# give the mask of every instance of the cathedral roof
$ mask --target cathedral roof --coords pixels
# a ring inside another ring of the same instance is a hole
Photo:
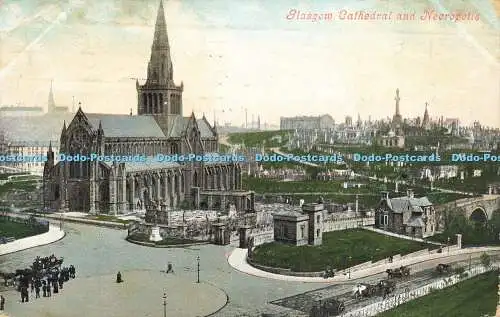
[[[180,164],[176,162],[160,162],[156,161],[154,157],[148,157],[145,162],[126,162],[125,165],[125,170],[128,172],[134,172],[149,171],[158,169],[171,168],[180,167]]]
[[[185,117],[178,115],[171,115],[173,116],[169,116],[169,120],[168,125],[169,129],[168,136],[170,138],[177,138],[181,137],[182,133],[186,130],[190,117]]]
[[[196,121],[202,138],[209,138],[214,137],[214,134],[210,125],[206,119],[200,119]]]
[[[108,114],[86,113],[85,114],[93,128],[97,130],[101,121],[105,137],[125,137],[146,138],[150,137],[155,138],[165,138],[165,136],[161,129],[152,116],[135,116],[116,114]]]
[[[53,113],[40,116],[16,117],[14,121],[12,117],[0,117],[0,129],[5,135],[6,141],[15,144],[22,144],[26,146],[48,146],[51,140],[53,145],[59,144],[60,134],[64,121],[71,121],[74,115],[71,113]]]

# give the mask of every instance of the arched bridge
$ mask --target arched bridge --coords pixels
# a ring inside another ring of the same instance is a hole
[[[500,210],[500,195],[484,195],[477,197],[460,199],[437,207],[442,210],[448,208],[457,211],[462,211],[467,218],[471,220],[481,222],[485,222],[492,218],[494,212]]]

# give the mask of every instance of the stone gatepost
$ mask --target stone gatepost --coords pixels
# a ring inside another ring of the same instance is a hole
[[[309,218],[308,223],[308,241],[309,245],[322,245],[323,225],[323,215],[324,205],[321,203],[307,203],[302,206],[302,210],[304,214],[307,214]]]
[[[239,248],[247,248],[248,246],[248,242],[250,238],[249,233],[251,226],[247,225],[245,225],[239,228]]]
[[[224,245],[224,238],[225,224],[221,223],[215,223],[214,225],[213,223],[214,240],[214,244],[219,245]]]
[[[458,249],[461,249],[462,247],[462,234],[456,234],[457,245]]]

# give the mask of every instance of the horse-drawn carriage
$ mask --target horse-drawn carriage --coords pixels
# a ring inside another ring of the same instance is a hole
[[[387,269],[386,272],[388,274],[388,278],[401,278],[406,277],[410,275],[410,268],[406,266],[401,266],[401,267],[394,269]]]
[[[332,267],[327,267],[323,274],[323,278],[327,279],[328,278],[334,277],[335,275],[336,270],[331,268]]]
[[[450,264],[445,264],[441,263],[439,264],[438,264],[436,268],[436,272],[439,274],[450,274],[452,269]]]
[[[381,296],[385,297],[395,291],[396,285],[393,281],[386,280],[382,280],[374,285],[365,283],[361,283],[356,286],[353,291],[353,298],[358,299],[365,297]]]
[[[330,298],[328,299],[320,300],[314,302],[310,312],[310,317],[327,317],[340,315],[345,309],[345,303],[334,298]]]
[[[21,284],[25,284],[35,278],[41,278],[48,274],[54,274],[54,271],[57,271],[63,262],[63,258],[56,258],[53,254],[49,257],[45,257],[43,258],[37,257],[30,268],[22,269],[18,269],[13,272],[0,272],[0,277],[4,278],[4,286],[15,286],[20,287]]]

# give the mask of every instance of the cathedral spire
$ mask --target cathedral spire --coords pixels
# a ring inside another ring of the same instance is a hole
[[[55,111],[55,104],[53,90],[53,80],[51,80],[50,89],[48,99],[48,112],[51,113]]]
[[[163,4],[163,1],[161,0],[160,3],[157,15],[151,54],[150,60],[148,66],[148,73],[147,82],[151,84],[167,85],[171,81],[173,80],[173,70],[170,53],[170,47],[169,43]]]

